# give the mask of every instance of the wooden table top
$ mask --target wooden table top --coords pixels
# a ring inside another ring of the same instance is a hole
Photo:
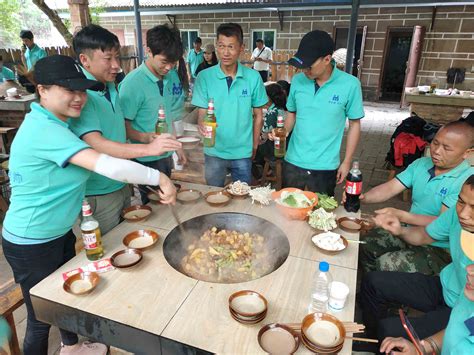
[[[442,105],[463,107],[474,108],[474,96],[465,97],[460,95],[451,96],[453,95],[446,96],[431,94],[410,94],[406,94],[406,99],[408,103],[417,103],[437,105]]]
[[[300,322],[306,314],[310,298],[311,282],[319,261],[325,260],[330,263],[330,272],[333,279],[348,284],[351,291],[345,308],[341,311],[333,314],[343,321],[352,321],[354,317],[358,243],[350,243],[348,248],[336,256],[322,255],[312,244],[309,238],[316,233],[305,221],[291,221],[281,216],[274,205],[264,207],[252,205],[250,199],[232,200],[228,206],[221,208],[212,208],[203,200],[191,205],[176,205],[181,221],[205,214],[220,212],[238,212],[252,214],[271,221],[285,232],[290,242],[290,255],[281,267],[272,273],[256,280],[237,284],[218,284],[194,280],[173,269],[165,260],[162,249],[164,238],[176,225],[168,206],[152,205],[153,212],[149,219],[141,223],[122,223],[103,237],[106,258],[123,248],[122,239],[127,233],[142,228],[155,230],[161,237],[158,244],[152,249],[144,252],[144,258],[140,264],[129,269],[118,269],[100,274],[101,280],[98,287],[86,296],[75,296],[62,291],[62,272],[88,264],[84,251],[30,290],[35,305],[35,299],[65,306],[119,323],[208,351],[222,354],[263,353],[257,342],[257,333],[264,324],[275,322]],[[244,289],[250,289],[261,293],[268,299],[269,307],[266,318],[256,325],[249,326],[238,323],[231,318],[228,309],[228,298],[232,293]],[[195,188],[205,192],[218,189],[207,186],[182,183],[184,188]],[[346,340],[342,353],[351,354],[351,340]],[[340,232],[348,238],[358,240],[360,234]],[[297,353],[310,353],[302,344]],[[338,216],[347,215],[343,208],[338,208]]]

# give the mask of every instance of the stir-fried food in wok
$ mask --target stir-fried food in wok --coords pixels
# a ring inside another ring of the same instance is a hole
[[[213,282],[240,282],[258,278],[270,271],[271,264],[268,259],[268,252],[264,237],[260,235],[227,230],[218,230],[215,226],[205,232],[198,240],[188,246],[187,251],[187,255],[183,257],[182,262],[183,271],[192,277],[201,276],[198,278]]]

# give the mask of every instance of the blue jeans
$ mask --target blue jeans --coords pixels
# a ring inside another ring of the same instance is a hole
[[[235,159],[231,160],[205,155],[205,176],[207,184],[213,186],[224,187],[226,175],[230,170],[233,182],[238,180],[251,184],[251,158]]]

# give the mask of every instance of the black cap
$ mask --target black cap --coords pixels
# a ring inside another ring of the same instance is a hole
[[[288,61],[289,64],[301,69],[310,67],[317,59],[333,53],[335,45],[331,37],[326,31],[315,30],[308,33],[302,38],[295,56]]]
[[[46,85],[56,85],[67,88],[71,90],[84,91],[88,89],[90,90],[99,91],[104,90],[104,84],[98,81],[87,79],[80,67],[73,58],[61,55],[53,55],[39,60],[35,65],[34,70],[34,79],[37,84]]]

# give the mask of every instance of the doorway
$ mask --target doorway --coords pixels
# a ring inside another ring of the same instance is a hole
[[[379,99],[385,101],[395,101],[399,102],[401,100],[403,91],[407,66],[407,62],[409,57],[413,33],[413,28],[392,28],[388,27],[387,32],[383,63],[381,70],[382,75],[380,80]]]
[[[352,74],[360,79],[360,76],[362,71],[364,51],[367,31],[367,25],[362,27],[357,27],[356,38],[355,42],[354,55],[354,60],[352,70]],[[347,48],[348,35],[349,33],[349,28],[335,27],[333,31],[333,38],[335,38],[335,49]]]

